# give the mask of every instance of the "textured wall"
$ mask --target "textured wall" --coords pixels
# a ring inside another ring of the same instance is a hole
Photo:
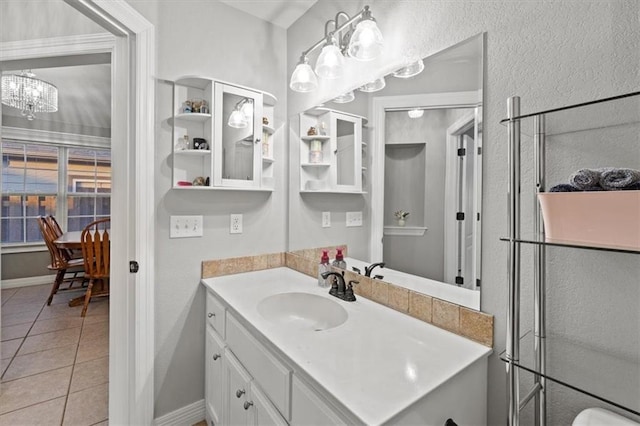
[[[506,212],[507,168],[506,129],[498,123],[506,114],[506,100],[509,96],[520,95],[524,113],[630,92],[640,88],[640,25],[640,4],[634,0],[544,2],[540,1],[389,1],[375,0],[367,2],[385,35],[387,51],[374,65],[385,72],[398,66],[401,57],[415,51],[425,56],[480,32],[486,32],[484,103],[484,157],[483,190],[484,201],[482,310],[495,315],[495,350],[489,365],[488,423],[492,425],[506,424],[506,387],[505,368],[496,355],[505,347],[507,287],[506,266],[507,246],[497,239],[507,233]],[[620,303],[624,298],[623,313],[617,314],[615,309],[596,309],[598,320],[585,314],[598,299],[588,272],[577,275],[579,282],[570,276],[560,306],[572,306],[570,313],[561,309],[553,319],[555,328],[563,327],[571,334],[579,324],[582,336],[594,328],[603,331],[613,329],[616,335],[637,339],[639,322],[635,316],[638,310],[637,277],[637,257],[624,256],[607,269],[607,255],[586,255],[593,265],[604,265],[595,276],[597,291],[604,291],[603,283]],[[302,50],[319,38],[324,22],[340,10],[352,13],[364,5],[365,1],[321,1],[310,10],[309,15],[289,28],[288,69],[290,74]],[[289,109],[294,112],[332,97],[373,77],[363,67],[349,70],[352,81],[332,88],[325,87],[310,96],[289,92]],[[566,409],[575,396],[570,392],[554,399],[555,415],[558,424],[568,424],[574,409]],[[523,285],[524,319],[531,310],[530,286]],[[569,276],[584,265],[558,259]],[[620,321],[617,315],[630,316],[630,321]],[[530,276],[530,266],[522,270],[526,277]],[[528,162],[523,174],[531,174]],[[532,251],[523,250],[525,256]],[[317,32],[307,30],[316,27]]]

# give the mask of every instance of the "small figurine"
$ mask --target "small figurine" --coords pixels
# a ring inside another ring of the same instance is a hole
[[[205,180],[202,176],[198,176],[200,177],[196,177],[193,182],[193,186],[204,186],[206,181]]]
[[[200,112],[203,114],[208,114],[209,112],[209,110],[208,105],[206,100],[203,100],[200,108]]]
[[[184,102],[183,111],[183,113],[191,113],[192,111],[192,105],[191,101],[188,100]]]
[[[262,120],[263,125],[269,125],[269,121],[267,117],[263,117]]]
[[[317,131],[318,130],[314,127],[310,127],[308,131],[307,130],[307,135],[309,136],[313,136],[318,134]]]

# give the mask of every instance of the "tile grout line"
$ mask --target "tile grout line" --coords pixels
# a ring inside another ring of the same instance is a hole
[[[24,337],[22,337],[22,341],[18,347],[16,351],[11,358],[11,359],[5,370],[3,371],[1,376],[0,377],[0,383],[11,366],[18,353],[22,347],[29,333],[35,324],[35,323],[42,312],[46,303],[46,301],[40,308],[40,310],[31,324]]]
[[[67,390],[65,397],[64,405],[60,425],[62,426],[64,423],[65,416],[67,412],[67,406],[70,393],[71,386],[73,381],[73,377],[75,369],[81,338],[82,340],[82,334],[84,329],[86,317],[82,317],[82,321],[80,333],[77,344],[76,348],[76,352],[74,356],[73,363],[71,366],[71,373]]]

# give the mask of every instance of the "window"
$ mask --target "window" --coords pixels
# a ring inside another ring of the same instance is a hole
[[[1,220],[2,246],[41,243],[42,238],[35,218],[40,215],[55,215],[63,228],[69,231],[78,231],[91,221],[110,216],[111,169],[110,150],[9,140],[4,139],[0,145],[2,152],[2,201]]]

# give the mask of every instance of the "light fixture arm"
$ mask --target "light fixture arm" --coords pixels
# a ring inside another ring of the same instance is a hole
[[[348,14],[342,11],[337,14],[335,20],[330,20],[325,23],[325,36],[316,43],[311,47],[302,53],[301,57],[305,57],[318,48],[324,45],[326,41],[328,36],[331,36],[328,32],[328,28],[330,23],[334,23],[335,30],[333,31],[333,35],[339,36],[339,33],[348,27],[352,24],[357,20],[363,17],[369,17],[366,19],[372,19],[368,4],[362,10],[352,17],[350,18]],[[348,20],[338,27],[339,17],[344,17]]]

